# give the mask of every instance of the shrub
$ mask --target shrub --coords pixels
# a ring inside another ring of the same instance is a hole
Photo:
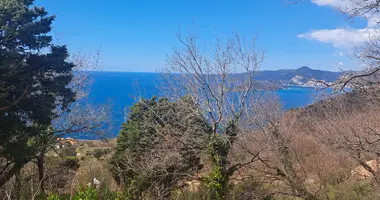
[[[62,148],[60,151],[60,155],[63,156],[76,156],[76,146],[69,146]]]
[[[158,99],[154,97],[152,99],[146,100],[141,100],[131,107],[127,122],[123,124],[122,129],[118,137],[116,151],[110,162],[111,170],[116,181],[121,185],[125,186],[125,190],[133,197],[140,197],[143,195],[151,195],[156,197],[160,195],[166,198],[170,195],[171,191],[179,187],[183,181],[189,178],[188,174],[193,174],[203,167],[200,161],[200,156],[201,148],[211,129],[204,117],[197,112],[197,106],[191,104],[191,99],[183,99],[172,102],[165,98]]]
[[[47,199],[48,200],[60,200],[63,198],[59,197],[61,196],[55,193],[54,193],[50,195],[49,195]]]
[[[75,192],[72,196],[64,194],[60,194],[54,193],[49,195],[47,199],[48,200],[104,200],[118,200],[125,199],[121,193],[109,191],[108,189],[104,190],[101,190],[91,186],[80,186]]]
[[[60,165],[68,168],[73,170],[77,170],[78,169],[80,165],[79,166],[79,162],[78,158],[70,156],[66,157],[60,162]]]
[[[86,154],[94,157],[95,158],[99,159],[103,156],[108,155],[111,151],[111,149],[107,148],[95,148],[97,149],[92,150],[94,151],[88,152]]]

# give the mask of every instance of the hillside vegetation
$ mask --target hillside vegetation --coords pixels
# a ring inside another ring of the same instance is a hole
[[[109,125],[110,105],[92,105],[87,97],[91,89],[90,73],[99,67],[99,54],[69,54],[66,46],[54,45],[51,30],[55,16],[50,16],[45,8],[36,6],[33,0],[1,0],[0,5],[0,198],[6,200],[14,199],[53,200],[162,200],[166,199],[181,200],[201,199],[214,200],[243,200],[248,199],[275,200],[311,200],[380,199],[380,128],[379,47],[377,38],[367,42],[359,51],[361,60],[366,67],[363,71],[344,73],[324,72],[303,67],[295,70],[283,70],[275,72],[259,71],[265,57],[263,51],[257,48],[256,37],[247,40],[236,34],[230,37],[216,39],[206,50],[190,30],[187,35],[177,34],[180,45],[167,55],[167,64],[158,70],[164,84],[158,86],[160,91],[159,97],[140,98],[130,107],[117,139],[105,139],[113,127]],[[324,97],[307,107],[285,111],[277,96],[270,92],[264,93],[258,89],[276,89],[276,82],[285,85],[299,84],[306,86],[316,82],[329,88],[334,88],[337,93]],[[379,2],[368,1],[364,7],[357,1],[351,1],[359,8],[353,14],[349,9],[341,12],[352,17],[371,11],[377,13],[380,9]],[[72,137],[85,134],[105,138],[101,140],[77,140]]]
[[[231,163],[250,163],[240,168],[232,175],[227,187],[229,192],[225,199],[296,199],[300,198],[311,199],[376,199],[380,197],[378,190],[378,175],[379,177],[377,154],[380,135],[378,135],[380,114],[380,98],[378,89],[372,89],[333,96],[303,108],[288,111],[280,118],[276,124],[269,125],[265,130],[246,133],[232,146],[229,155]],[[157,149],[147,149],[150,153],[143,159],[148,159],[139,164],[135,161],[128,166],[133,167],[128,170],[124,169],[123,173],[130,171],[131,175],[127,175],[124,181],[128,179],[131,183],[125,182],[120,186],[120,177],[115,175],[115,170],[110,166],[115,166],[116,159],[120,159],[120,152],[124,151],[120,145],[126,141],[120,137],[118,141],[114,140],[95,141],[87,140],[78,140],[75,144],[65,143],[65,146],[59,149],[60,154],[49,152],[46,159],[46,191],[50,191],[50,199],[54,199],[53,194],[59,194],[60,199],[74,195],[80,196],[93,195],[93,199],[105,199],[130,198],[133,193],[139,191],[141,196],[132,198],[141,199],[149,199],[158,197],[161,191],[171,191],[163,199],[205,199],[209,194],[204,177],[213,172],[213,161],[209,159],[206,152],[202,151],[194,155],[199,155],[201,163],[191,163],[197,167],[177,177],[161,189],[169,177],[164,178],[159,169],[163,167],[174,167],[180,170],[185,162],[173,160],[181,158],[167,153],[177,151],[173,145],[168,149],[157,142]],[[30,186],[38,187],[38,171],[31,163],[23,168],[22,189],[24,196],[29,196],[34,189]],[[254,162],[250,162],[252,152],[260,152],[259,158]],[[122,191],[128,185],[128,193]],[[174,174],[164,173],[173,178]],[[7,187],[14,187],[10,183]],[[156,150],[158,157],[154,156]],[[150,184],[156,185],[151,188]],[[140,149],[137,153],[142,153]],[[149,176],[144,178],[140,176]]]

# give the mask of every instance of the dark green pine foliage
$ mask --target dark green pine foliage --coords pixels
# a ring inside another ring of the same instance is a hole
[[[40,133],[40,130],[46,128],[56,116],[56,109],[66,109],[70,103],[74,101],[75,94],[68,86],[71,81],[73,76],[72,71],[74,64],[66,61],[69,55],[66,46],[60,46],[52,45],[52,37],[47,34],[51,31],[51,26],[55,16],[49,16],[46,10],[42,7],[33,6],[34,0],[1,0],[0,3],[0,154],[2,162],[0,162],[0,169],[3,173],[0,176],[0,186],[4,184],[12,175],[34,156],[34,148],[31,141],[33,137]]]
[[[131,199],[137,199],[141,198],[143,194],[157,195],[157,193],[169,195],[172,190],[180,186],[180,182],[188,178],[188,176],[200,170],[202,166],[200,159],[200,152],[205,140],[211,132],[211,128],[196,106],[189,97],[173,102],[165,98],[158,99],[154,97],[151,99],[141,100],[131,107],[128,119],[123,125],[117,140],[116,152],[110,162],[111,170],[116,180],[125,188],[126,192]],[[152,188],[160,188],[160,191],[151,191]]]

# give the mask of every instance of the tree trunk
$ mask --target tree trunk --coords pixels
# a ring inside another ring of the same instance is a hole
[[[44,195],[45,193],[44,189],[45,187],[44,180],[45,176],[44,171],[45,170],[44,167],[45,152],[42,151],[36,158],[37,162],[38,171],[39,177],[39,189],[41,194]]]
[[[211,149],[209,156],[210,156],[213,167],[211,174],[209,174],[208,181],[209,192],[208,197],[209,199],[218,200],[226,199],[229,192],[229,181],[234,172],[233,168],[228,168],[228,155],[230,148],[230,146],[233,141],[226,142],[221,140],[218,135],[214,135],[213,141],[210,141],[212,145]]]
[[[14,184],[15,192],[15,200],[20,200],[21,198],[21,183],[22,185],[21,180],[21,170],[18,170],[15,174],[15,186]]]
[[[209,179],[210,182],[208,183],[210,187],[209,196],[208,198],[214,200],[222,200],[227,198],[229,191],[229,182],[231,177],[235,171],[233,169],[229,169],[227,165],[228,165],[226,155],[222,155],[217,153],[218,154],[213,155],[214,158],[219,157],[217,159],[213,160],[214,163],[213,172],[210,174]]]

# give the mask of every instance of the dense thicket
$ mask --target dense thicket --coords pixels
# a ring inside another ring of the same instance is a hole
[[[130,198],[140,199],[144,193],[148,191],[157,198],[161,198],[168,197],[173,189],[180,187],[186,179],[191,178],[196,172],[202,168],[200,153],[204,141],[211,132],[211,128],[205,120],[196,106],[190,98],[181,99],[173,102],[165,98],[158,99],[154,97],[151,99],[141,100],[131,107],[127,122],[124,123],[117,140],[117,144],[116,151],[111,161],[111,168],[114,176],[118,183],[125,187]]]

